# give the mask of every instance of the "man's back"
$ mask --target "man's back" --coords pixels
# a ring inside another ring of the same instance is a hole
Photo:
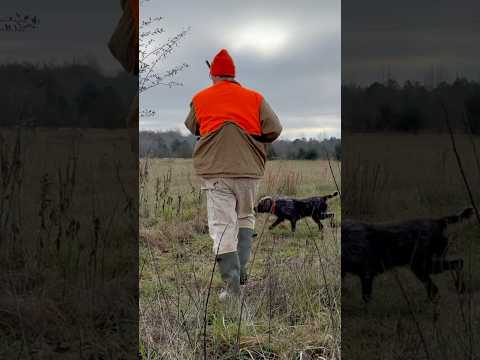
[[[238,110],[225,111],[226,106],[213,107],[207,114],[203,115],[203,107],[199,112],[202,120],[197,120],[197,110],[194,99],[192,109],[185,124],[195,135],[201,135],[195,146],[193,157],[194,165],[197,175],[205,177],[251,177],[258,178],[263,176],[266,159],[266,141],[269,136],[276,138],[281,131],[281,127],[276,116],[266,102],[262,100],[256,111],[248,105],[238,114]]]
[[[194,95],[191,105],[191,110],[185,123],[189,130],[200,138],[195,147],[193,158],[197,175],[205,177],[249,177],[258,178],[263,176],[266,159],[266,143],[271,142],[278,137],[282,129],[279,120],[262,95],[255,91],[243,87],[235,81],[220,81]]]

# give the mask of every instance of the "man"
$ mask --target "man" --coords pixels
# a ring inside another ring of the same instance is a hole
[[[200,137],[194,149],[193,162],[196,173],[202,180],[202,189],[206,191],[209,233],[213,241],[213,248],[221,275],[226,285],[220,296],[221,301],[231,295],[239,295],[240,285],[245,283],[247,274],[246,266],[250,256],[252,237],[254,231],[255,219],[253,210],[258,182],[264,173],[266,158],[266,144],[272,142],[280,135],[282,128],[279,120],[261,94],[241,86],[235,79],[235,65],[228,52],[223,48],[215,57],[210,68],[210,75],[213,85],[197,93],[193,98],[185,124],[192,134]]]

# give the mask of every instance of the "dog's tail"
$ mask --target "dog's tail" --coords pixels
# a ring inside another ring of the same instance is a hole
[[[457,223],[465,220],[473,216],[474,213],[473,208],[469,207],[463,210],[460,214],[448,216],[441,218],[441,221],[446,225]]]
[[[334,197],[338,195],[339,194],[338,191],[335,191],[334,193],[324,196],[325,199],[329,199]]]

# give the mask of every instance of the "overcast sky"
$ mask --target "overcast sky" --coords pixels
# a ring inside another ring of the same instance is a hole
[[[57,63],[70,62],[74,60],[81,61],[94,61],[110,73],[120,70],[118,62],[112,56],[107,46],[109,40],[121,16],[121,6],[119,0],[86,0],[80,1],[48,0],[44,1],[32,0],[1,0],[0,5],[0,19],[5,19],[16,14],[37,16],[40,20],[40,24],[36,30],[25,32],[0,32],[0,62],[19,61],[38,63],[50,62]]]
[[[478,34],[480,30],[480,0],[464,0],[457,6],[449,0],[404,0],[395,7],[383,0],[345,0],[255,1],[183,0],[171,1],[149,0],[141,8],[141,16],[163,16],[162,25],[168,31],[159,37],[159,43],[190,26],[191,31],[172,56],[160,64],[160,71],[184,62],[191,66],[176,78],[185,86],[170,89],[158,87],[144,94],[141,100],[142,106],[157,111],[156,117],[141,119],[141,128],[159,130],[182,129],[192,95],[209,84],[208,73],[204,60],[211,60],[220,48],[228,48],[236,63],[238,80],[244,85],[262,92],[279,116],[284,125],[284,137],[340,136],[340,75],[342,70],[343,81],[365,84],[384,79],[387,73],[402,82],[407,79],[422,80],[432,68],[438,69],[447,80],[452,80],[457,74],[480,81]],[[38,30],[26,33],[0,32],[0,62],[10,61],[57,62],[92,59],[109,72],[120,71],[120,66],[110,53],[107,44],[121,15],[120,0],[93,0],[75,1],[53,0],[9,0],[0,2],[0,18],[11,16],[16,13],[37,15],[41,22]]]
[[[182,82],[185,86],[173,88],[158,87],[141,94],[141,107],[155,110],[158,114],[151,118],[141,118],[140,129],[163,130],[177,129],[184,131],[183,122],[187,114],[192,96],[198,91],[210,85],[205,59],[211,60],[221,48],[226,48],[235,60],[238,81],[243,85],[260,91],[276,112],[284,126],[283,138],[340,136],[340,85],[341,69],[340,38],[341,23],[340,0],[264,1],[230,1],[208,0],[204,1],[182,0],[165,3],[158,0],[152,0],[143,4],[141,8],[141,17],[163,16],[162,25],[167,32],[159,37],[160,42],[187,28],[191,28],[186,38],[171,56],[159,66],[164,69],[185,62],[191,66],[175,79]]]
[[[479,66],[480,52],[479,40],[480,28],[480,0],[463,0],[459,3],[448,0],[406,0],[394,3],[382,0],[342,0],[342,81],[366,84],[384,79],[387,74],[401,82],[408,79],[422,81],[434,71],[439,81],[453,81],[457,75],[471,79],[480,80],[480,70]]]

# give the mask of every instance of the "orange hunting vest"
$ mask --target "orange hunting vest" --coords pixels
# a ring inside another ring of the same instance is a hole
[[[193,103],[195,114],[199,127],[200,135],[203,136],[217,130],[226,122],[233,122],[248,133],[252,135],[261,135],[260,112],[260,107],[263,100],[262,95],[252,90],[246,89],[236,82],[226,81],[222,81],[203,90],[194,96]]]

